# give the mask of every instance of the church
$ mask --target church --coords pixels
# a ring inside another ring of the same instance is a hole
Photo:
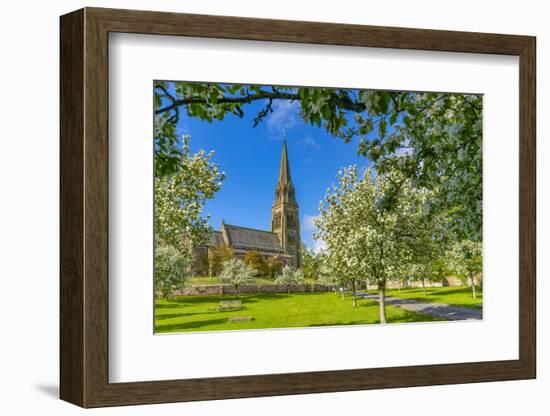
[[[271,225],[270,230],[263,230],[240,226],[227,224],[223,220],[219,231],[213,231],[209,244],[194,248],[193,274],[206,274],[208,270],[208,264],[209,250],[224,245],[231,247],[237,257],[242,258],[249,251],[255,251],[261,254],[264,258],[277,257],[286,264],[296,268],[301,267],[300,251],[301,247],[299,213],[295,193],[295,189],[291,179],[290,168],[285,137],[283,139],[279,175],[275,190],[274,201],[271,208]]]

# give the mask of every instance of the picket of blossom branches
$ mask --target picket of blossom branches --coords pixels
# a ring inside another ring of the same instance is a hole
[[[409,180],[393,173],[374,176],[370,170],[365,169],[360,172],[356,165],[342,169],[339,173],[336,185],[330,188],[320,206],[320,216],[315,220],[319,230],[314,237],[326,241],[328,255],[327,262],[334,275],[343,280],[353,282],[367,279],[378,286],[381,324],[386,322],[385,303],[385,292],[387,283],[390,279],[403,274],[403,267],[411,262],[413,254],[412,248],[427,227],[426,205],[429,194],[426,190],[413,187]],[[388,209],[384,201],[391,187],[396,209]],[[397,181],[401,181],[398,193],[393,193],[394,185]]]

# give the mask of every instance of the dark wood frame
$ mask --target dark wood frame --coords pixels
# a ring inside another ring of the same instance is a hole
[[[60,395],[62,399],[83,407],[91,407],[344,391],[370,389],[527,379],[536,378],[535,231],[536,218],[535,137],[535,61],[536,44],[535,37],[290,21],[108,9],[84,8],[61,17],[61,105],[61,126],[60,327]],[[519,360],[296,373],[127,383],[109,383],[108,372],[108,33],[115,32],[356,46],[510,55],[519,56],[520,73],[519,132],[520,177],[519,254]]]

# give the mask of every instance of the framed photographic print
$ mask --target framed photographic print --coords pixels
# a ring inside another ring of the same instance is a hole
[[[89,8],[61,16],[61,399],[85,407],[93,407],[524,379],[536,377],[535,286],[535,37]]]

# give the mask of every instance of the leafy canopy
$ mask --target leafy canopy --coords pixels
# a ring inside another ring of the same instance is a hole
[[[383,202],[391,208],[395,208],[399,191],[403,181],[410,180],[412,184],[424,187],[435,193],[430,209],[448,212],[451,229],[462,238],[481,241],[482,201],[482,96],[470,94],[396,92],[322,88],[261,86],[255,85],[192,83],[184,82],[156,82],[155,87],[155,145],[157,174],[162,176],[175,171],[180,161],[175,132],[182,110],[187,116],[210,122],[223,120],[228,115],[243,117],[246,106],[257,100],[264,104],[254,118],[255,126],[273,111],[273,101],[280,100],[299,102],[301,116],[305,122],[320,127],[347,143],[356,140],[358,153],[369,158],[379,173],[400,172],[402,179],[389,185],[387,198]]]

